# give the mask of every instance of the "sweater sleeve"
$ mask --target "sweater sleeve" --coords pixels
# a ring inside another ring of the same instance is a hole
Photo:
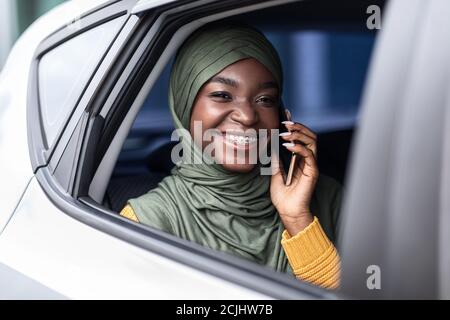
[[[293,271],[297,278],[328,289],[334,289],[338,288],[340,280],[340,259],[336,249],[332,243],[327,237],[320,224],[316,216],[314,221],[303,230],[296,235],[291,237],[286,230],[283,233],[281,242]]]
[[[130,205],[126,205],[122,210],[120,213],[120,215],[124,217],[139,223],[139,221],[137,217],[134,212],[134,211]]]

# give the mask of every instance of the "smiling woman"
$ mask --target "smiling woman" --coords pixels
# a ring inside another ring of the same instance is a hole
[[[234,63],[224,69],[204,84],[196,97],[190,120],[190,130],[192,137],[198,135],[205,136],[204,130],[215,129],[221,134],[216,135],[212,143],[214,144],[213,153],[214,160],[228,170],[238,172],[250,172],[257,163],[251,160],[256,158],[258,144],[256,132],[268,131],[267,137],[261,137],[265,141],[270,141],[271,134],[270,130],[278,129],[279,123],[278,108],[280,99],[278,86],[273,78],[271,72],[254,58],[247,58]],[[210,142],[203,140],[201,148],[205,149]],[[197,120],[203,126],[193,126]],[[201,129],[201,134],[195,131]],[[240,148],[244,152],[238,152]]]
[[[178,162],[171,175],[165,178],[156,188],[137,198],[129,200],[121,215],[216,250],[227,252],[269,267],[280,272],[292,273],[299,278],[327,288],[336,288],[339,284],[339,258],[333,243],[340,204],[340,189],[338,184],[329,178],[319,175],[316,163],[316,135],[300,123],[282,122],[281,94],[283,89],[281,63],[276,51],[262,33],[250,27],[233,25],[208,25],[195,32],[179,50],[171,74],[169,93],[169,103],[176,128],[181,130],[183,150],[192,150],[196,159],[203,159],[203,152],[213,145],[211,156],[216,163]],[[283,126],[291,133],[280,136],[287,151],[297,153],[299,159],[291,185],[285,186],[283,170],[278,157],[278,150],[272,153],[271,176],[261,174],[261,164],[249,161],[256,149],[267,149],[275,144],[274,134]],[[191,137],[204,134],[208,129],[216,132],[211,141],[194,142]],[[253,135],[248,132],[259,132],[266,134]],[[200,121],[201,128],[194,125]]]

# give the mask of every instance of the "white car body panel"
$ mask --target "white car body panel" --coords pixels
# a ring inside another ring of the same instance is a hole
[[[54,31],[75,19],[83,13],[105,2],[105,0],[83,0],[79,1],[71,1],[59,6],[40,18],[28,28],[15,44],[10,53],[7,61],[0,75],[0,149],[2,153],[0,157],[0,192],[1,196],[0,207],[0,233],[7,223],[33,174],[31,166],[27,139],[26,112],[29,73],[32,60],[36,49],[41,41]]]
[[[82,223],[61,212],[48,199],[36,179],[33,178],[14,215],[0,238],[0,262],[24,275],[41,283],[65,297],[73,299],[243,299],[265,299],[269,297],[186,266],[118,239]],[[7,279],[2,278],[0,285],[0,298],[8,298],[9,286],[15,286],[7,283]],[[54,293],[49,293],[50,298],[54,297]],[[26,295],[27,288],[23,288]]]
[[[173,2],[175,2],[178,0],[139,0],[133,8],[132,7],[131,13],[134,14],[141,12],[150,8],[154,8],[155,7]]]

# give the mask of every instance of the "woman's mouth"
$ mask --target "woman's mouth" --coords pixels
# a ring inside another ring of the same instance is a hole
[[[214,142],[215,146],[215,150],[214,156],[219,163],[226,164],[249,164],[253,165],[258,163],[259,155],[258,151],[260,147],[261,141],[265,141],[264,137],[259,136],[256,130],[236,131],[231,131],[227,130],[227,131],[215,136]]]
[[[257,140],[258,140],[256,136],[252,136],[241,134],[225,134],[225,140],[230,143],[239,146],[244,146],[242,147],[248,146],[257,142]]]

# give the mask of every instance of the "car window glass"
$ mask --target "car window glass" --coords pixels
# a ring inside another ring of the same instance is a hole
[[[125,17],[120,17],[89,30],[63,43],[47,53],[40,59],[38,80],[41,115],[48,147],[52,145],[60,128],[67,117],[70,111],[76,104],[94,71],[123,22]]]

